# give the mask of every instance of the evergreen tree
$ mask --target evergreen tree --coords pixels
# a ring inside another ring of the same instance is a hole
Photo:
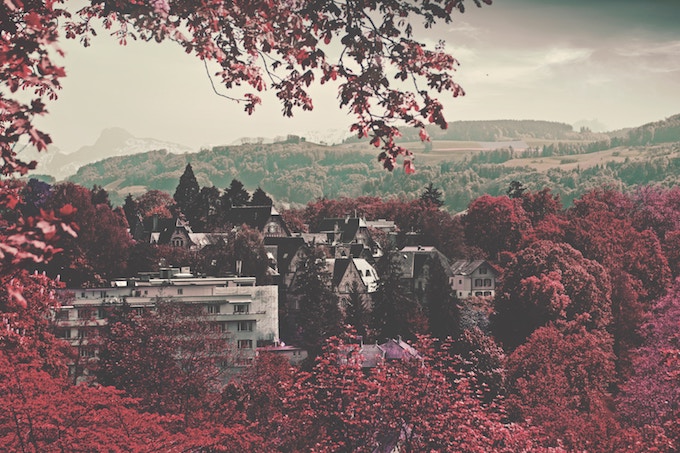
[[[439,260],[431,260],[430,267],[430,276],[425,293],[426,307],[429,329],[432,336],[443,340],[449,337],[455,338],[459,333],[460,314],[458,304],[458,300],[451,286],[447,275],[444,268]]]
[[[196,220],[196,225],[192,224],[192,226],[195,230],[206,231],[214,231],[219,223],[218,216],[220,208],[220,190],[214,186],[209,187],[202,187],[198,195],[197,205],[197,212],[200,214]]]
[[[133,198],[133,196],[129,193],[125,199],[123,207],[123,211],[125,215],[128,224],[130,228],[134,228],[134,226],[137,220],[138,209],[137,208],[137,204]]]
[[[333,335],[339,335],[342,330],[342,317],[336,295],[331,291],[330,280],[330,275],[326,267],[325,257],[320,250],[309,254],[300,267],[295,277],[292,291],[292,296],[296,298],[299,304],[298,326],[301,332],[303,346],[308,350],[310,357],[314,357],[320,353],[325,340]]]
[[[108,192],[102,187],[98,185],[94,185],[91,191],[92,197],[92,204],[96,206],[97,205],[104,204],[111,208],[112,206],[110,201]]]
[[[348,304],[346,310],[346,322],[354,327],[357,335],[365,339],[367,335],[369,319],[369,314],[368,309],[366,306],[365,294],[360,292],[356,280],[352,286],[348,298]]]
[[[173,197],[177,204],[180,210],[186,217],[190,224],[194,224],[200,217],[200,213],[198,207],[198,197],[200,189],[199,185],[197,181],[190,163],[188,163],[183,174],[180,178],[177,188]]]
[[[253,206],[273,206],[273,201],[259,185],[252,195],[252,198],[249,204]]]
[[[444,204],[442,192],[438,188],[434,187],[431,181],[426,187],[423,193],[421,194],[420,199],[425,202],[440,207]]]
[[[222,200],[223,200],[222,204],[225,209],[228,209],[232,206],[243,206],[247,205],[250,199],[250,195],[242,183],[238,179],[233,179],[223,195]]]
[[[373,326],[377,333],[378,339],[387,339],[400,337],[411,340],[416,339],[416,334],[425,333],[427,329],[427,319],[423,313],[422,308],[401,278],[401,272],[400,263],[397,262],[398,256],[388,254],[381,260],[379,274],[380,278],[376,292],[372,294],[373,298]]]

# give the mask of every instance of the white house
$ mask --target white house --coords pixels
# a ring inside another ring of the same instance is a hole
[[[452,287],[459,299],[469,298],[474,296],[479,297],[494,297],[498,275],[497,271],[487,262],[483,260],[459,260],[454,262],[451,266],[452,275],[451,280]]]

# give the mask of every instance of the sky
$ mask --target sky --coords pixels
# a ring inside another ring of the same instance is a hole
[[[469,0],[465,14],[456,15],[453,22],[418,31],[416,37],[431,44],[444,39],[447,50],[461,62],[456,78],[467,93],[463,98],[443,98],[446,120],[532,119],[591,125],[594,130],[614,130],[656,121],[680,112],[680,0],[494,0],[493,4],[479,9]],[[242,137],[273,137],[294,134],[313,137],[344,134],[354,118],[338,107],[336,87],[326,85],[312,89],[315,109],[310,113],[299,111],[294,118],[284,118],[273,92],[263,94],[263,104],[249,117],[240,105],[214,94],[202,61],[185,53],[178,45],[132,42],[124,47],[104,32],[86,49],[76,41],[64,40],[61,45],[67,56],[63,60],[67,73],[58,100],[48,104],[49,114],[38,123],[52,136],[55,146],[67,153],[95,142],[103,129],[119,126],[139,138],[152,138],[182,144],[194,149],[237,142]]]

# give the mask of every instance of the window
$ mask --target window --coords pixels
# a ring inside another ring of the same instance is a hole
[[[184,242],[183,239],[179,238],[176,238],[172,240],[172,245],[175,247],[182,247],[184,246]]]
[[[491,291],[484,291],[484,296],[489,296],[493,295],[491,293]]]
[[[490,287],[491,285],[491,279],[484,279],[484,286],[486,287]]]
[[[367,269],[365,272],[365,276],[368,277],[372,276],[371,275],[370,272],[371,271]]]
[[[81,293],[81,298],[85,298],[86,297],[86,293],[84,292]]]
[[[252,349],[252,340],[248,339],[246,340],[238,340],[237,347],[238,345],[238,349]]]
[[[57,312],[56,317],[57,320],[68,320],[69,318],[69,310],[61,310]]]
[[[461,279],[459,279],[459,285],[462,285],[463,284],[463,280]]]
[[[462,297],[463,296],[463,292],[459,292],[459,297]]]
[[[207,310],[208,314],[219,314],[220,312],[221,306],[218,304],[212,304],[207,306]]]
[[[475,291],[475,296],[483,296],[483,292],[479,291],[477,291],[476,293]]]
[[[482,286],[483,284],[483,280],[481,279],[475,279],[475,286]]]
[[[236,359],[236,366],[250,366],[253,362],[253,358],[251,357],[241,357]]]
[[[487,268],[485,267],[480,267],[479,269],[479,273],[482,274],[487,274]]]
[[[71,337],[71,330],[70,328],[67,328],[63,329],[59,329],[56,336],[63,339],[70,339]]]
[[[246,331],[250,332],[253,331],[253,326],[254,322],[252,321],[239,321],[237,325],[237,330],[240,331]]]
[[[84,309],[78,309],[77,314],[78,319],[89,319],[92,315],[92,311],[88,308]]]
[[[94,349],[86,347],[82,347],[79,349],[79,353],[80,357],[88,358],[92,358],[96,355]]]
[[[248,314],[249,312],[249,304],[235,304],[233,313],[236,314]]]
[[[97,308],[97,318],[100,319],[105,319],[106,317],[106,309],[102,307],[98,307],[100,308]]]
[[[177,294],[179,295],[183,295],[183,288],[178,288],[177,290]]]

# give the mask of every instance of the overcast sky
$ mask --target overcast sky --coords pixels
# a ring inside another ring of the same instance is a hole
[[[454,23],[441,25],[419,37],[433,43],[443,38],[446,49],[461,61],[457,79],[467,93],[465,97],[445,102],[447,120],[535,119],[576,123],[584,120],[598,122],[608,131],[662,119],[680,112],[680,0],[495,0],[493,5],[477,9],[470,0],[466,14],[456,16]],[[315,110],[311,113],[298,112],[293,120],[282,117],[277,99],[264,95],[264,103],[251,118],[243,112],[243,106],[214,95],[202,61],[188,55],[176,44],[133,43],[121,48],[113,38],[99,36],[88,49],[73,41],[63,42],[67,75],[59,100],[49,105],[50,114],[39,123],[52,135],[55,145],[67,153],[94,142],[104,128],[122,127],[134,135],[176,142],[194,148],[231,143],[242,137],[271,137],[294,133],[304,135],[311,131],[345,130],[353,119],[337,108],[336,92],[326,87],[313,90]]]

